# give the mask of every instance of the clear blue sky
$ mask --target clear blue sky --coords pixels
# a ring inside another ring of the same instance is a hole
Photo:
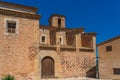
[[[66,27],[69,28],[76,28],[83,27],[85,28],[85,32],[96,32],[97,34],[97,43],[99,43],[115,36],[116,36],[120,35],[120,0],[4,0],[2,1],[11,2],[24,5],[31,6],[39,8],[38,14],[40,14],[42,16],[40,20],[40,24],[47,25],[48,23],[48,19],[50,16],[51,15],[55,13],[60,14],[62,14],[66,16]]]

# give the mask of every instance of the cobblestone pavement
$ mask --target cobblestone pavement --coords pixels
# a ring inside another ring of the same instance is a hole
[[[51,79],[40,79],[43,80],[113,80],[111,79],[97,79],[91,78],[87,78],[81,77],[83,78],[79,77],[81,78],[63,78]]]

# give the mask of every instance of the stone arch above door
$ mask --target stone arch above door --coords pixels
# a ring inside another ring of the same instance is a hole
[[[55,73],[54,76],[57,77],[62,77],[63,75],[62,76],[63,72],[63,71],[60,59],[59,55],[54,51],[42,50],[41,50],[36,57],[34,62],[35,64],[34,65],[35,77],[38,77],[35,79],[41,79],[41,61],[42,61],[44,57],[48,56],[52,58],[53,58],[54,62]]]

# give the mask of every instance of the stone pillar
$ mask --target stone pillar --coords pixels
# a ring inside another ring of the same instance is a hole
[[[50,44],[50,30],[48,30],[48,35],[47,40],[49,46]]]
[[[80,37],[79,40],[79,47],[82,47],[82,38],[81,40],[82,36],[81,38],[82,34],[80,32],[79,37]]]
[[[76,39],[76,50],[78,53],[80,46],[81,48],[81,34],[79,33],[75,35]]]
[[[60,31],[56,32],[56,48],[57,46],[56,51],[60,51],[60,32],[58,32]]]

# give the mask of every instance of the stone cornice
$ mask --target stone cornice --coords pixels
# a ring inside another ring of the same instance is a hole
[[[70,28],[59,28],[51,26],[48,26],[40,25],[39,29],[40,28],[41,29],[45,29],[58,31],[64,31],[69,32],[80,33],[84,31],[84,28],[78,28],[74,29]]]
[[[66,18],[66,16],[58,14],[52,14],[49,19],[49,21],[48,19],[49,23],[54,16],[58,17],[62,17]]]
[[[40,15],[27,13],[20,12],[8,10],[2,9],[0,9],[0,14],[5,15],[17,17],[27,18],[32,19],[40,19]]]
[[[89,48],[83,47],[85,48],[80,48],[79,51],[84,52],[93,52],[95,50],[93,48]]]
[[[93,32],[89,32],[91,33],[84,33],[81,35],[89,35],[96,36],[97,33]]]

